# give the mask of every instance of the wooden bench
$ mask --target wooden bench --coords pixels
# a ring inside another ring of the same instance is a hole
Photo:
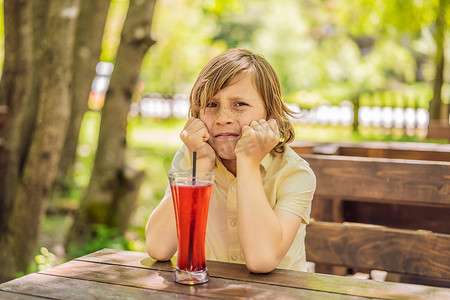
[[[412,159],[417,160],[450,161],[450,145],[446,144],[415,143],[376,143],[364,143],[360,145],[355,145],[347,144],[341,145],[337,154],[347,156],[356,156],[380,158]]]
[[[325,154],[332,155],[355,156],[365,157],[384,158],[411,159],[419,160],[450,161],[450,144],[423,143],[403,142],[373,142],[351,143],[326,143],[303,141],[296,141],[289,145],[300,155],[305,154]]]
[[[446,218],[440,208],[432,207],[422,207],[407,205],[393,204],[389,202],[383,203],[369,202],[363,203],[356,201],[344,201],[340,210],[334,213],[335,215],[334,219],[328,218],[323,214],[330,216],[332,214],[331,209],[331,205],[322,201],[321,209],[325,212],[318,216],[317,208],[315,214],[323,220],[336,220],[358,222],[364,222],[374,224],[380,224],[394,227],[411,229],[413,225],[433,231],[442,230],[447,233],[450,233],[450,222],[442,222]],[[353,143],[324,143],[296,141],[290,145],[300,155],[313,153],[322,154],[367,157],[378,157],[438,161],[450,161],[450,144],[421,143],[399,142],[375,142]],[[383,216],[393,216],[388,219]],[[317,200],[316,206],[319,204]],[[376,210],[377,214],[373,213]]]
[[[378,270],[407,275],[403,280],[407,282],[411,282],[450,286],[450,162],[336,156],[332,155],[306,155],[301,156],[309,162],[317,177],[317,186],[311,215],[315,220],[307,227],[306,244],[307,260],[315,263],[319,266],[342,266],[356,270]],[[344,206],[349,203],[369,207],[367,214],[360,214],[361,209],[350,213]],[[402,216],[401,212],[413,208],[417,210],[415,214]],[[384,205],[394,210],[379,209]],[[403,219],[398,224],[397,218]],[[432,213],[426,212],[431,209]]]

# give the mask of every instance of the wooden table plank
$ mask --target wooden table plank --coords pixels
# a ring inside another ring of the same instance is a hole
[[[203,297],[201,298],[232,299],[252,298],[275,299],[296,299],[300,298],[311,299],[348,299],[349,296],[340,294],[281,286],[273,285],[267,286],[267,284],[220,278],[211,278],[209,282],[205,284],[193,286],[188,286],[175,283],[173,279],[173,272],[164,270],[153,270],[149,268],[139,268],[114,264],[90,262],[78,260],[75,260],[39,273],[42,274],[99,282],[151,290],[181,295]],[[350,297],[353,299],[363,299],[360,297]]]
[[[316,291],[324,291],[337,294],[386,299],[450,299],[450,289],[418,285],[386,282],[382,282],[337,276],[292,271],[277,269],[276,271],[266,274],[257,274],[251,273],[246,269],[245,265],[208,261],[207,266],[210,273],[211,277],[269,284],[276,286],[280,286],[298,288]],[[104,249],[76,259],[80,261],[87,261],[150,269],[173,272],[175,265],[173,261],[165,262],[158,262],[152,259],[145,253]]]
[[[72,299],[76,300],[95,299],[167,299],[196,299],[196,297],[187,295],[181,295],[168,292],[161,292],[149,289],[143,289],[122,285],[115,285],[102,282],[55,276],[39,273],[33,273],[0,285],[0,299],[4,299],[3,293],[6,299],[28,299]],[[212,299],[206,297],[202,299]]]
[[[13,292],[9,292],[3,291],[0,290],[0,299],[5,300],[38,300],[49,299],[51,298],[46,298],[35,296],[28,295],[20,293]]]

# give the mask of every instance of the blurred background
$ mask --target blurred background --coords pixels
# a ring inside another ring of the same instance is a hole
[[[448,36],[448,0],[360,0],[351,2],[339,0],[179,0],[137,1],[120,0],[102,1],[73,0],[55,1],[0,1],[4,10],[0,11],[0,69],[3,73],[0,88],[1,169],[0,187],[1,203],[0,241],[4,250],[0,252],[0,263],[6,262],[12,270],[5,278],[36,271],[105,247],[141,251],[145,251],[144,229],[148,216],[161,200],[167,184],[166,175],[175,152],[181,145],[179,133],[187,119],[189,93],[199,71],[212,57],[229,48],[244,47],[262,55],[272,64],[280,79],[284,100],[295,113],[296,140],[323,143],[380,141],[449,143],[446,137],[427,137],[429,124],[434,122],[448,126],[450,94],[450,80]],[[17,254],[27,263],[17,263],[10,253],[19,248],[30,249]],[[29,211],[28,215],[16,213],[17,207]]]

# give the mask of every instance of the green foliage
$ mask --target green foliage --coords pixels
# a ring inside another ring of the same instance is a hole
[[[212,42],[212,37],[218,26],[214,21],[214,14],[204,12],[202,1],[180,1],[168,0],[166,1],[158,1],[155,8],[152,31],[156,44],[151,47],[144,61],[141,76],[145,83],[145,92],[158,92],[163,94],[188,93],[199,71],[207,61],[225,49],[223,42]]]
[[[101,115],[99,112],[93,111],[89,111],[85,113],[81,126],[77,151],[77,159],[74,168],[74,188],[79,190],[77,192],[84,190],[87,186],[90,180],[91,172],[95,157],[99,133]]]
[[[228,48],[245,47],[262,54],[270,61],[279,76],[285,98],[291,102],[306,102],[295,98],[302,92],[319,95],[333,103],[352,99],[360,93],[381,90],[389,90],[398,85],[410,85],[417,80],[432,81],[434,77],[434,60],[435,42],[433,38],[434,23],[437,16],[438,0],[381,0],[377,1],[365,0],[350,3],[343,0],[326,1],[266,0],[190,0],[184,1],[166,0],[157,2],[154,14],[152,34],[157,43],[151,47],[143,63],[141,79],[145,84],[144,92],[156,92],[169,95],[180,93],[188,94],[199,71],[209,59]],[[120,37],[120,30],[126,15],[128,0],[112,0],[103,43],[102,60],[113,61]],[[421,95],[412,95],[416,98]]]
[[[27,274],[45,270],[55,266],[56,264],[57,259],[56,255],[52,253],[45,247],[41,247],[39,253],[41,254],[36,255],[33,262],[29,264],[28,268],[27,268],[26,272],[17,272],[15,275],[16,279],[17,278],[21,277]]]
[[[120,236],[113,230],[103,225],[96,225],[94,238],[88,240],[85,246],[69,249],[69,258],[77,257],[104,248],[111,248],[127,250],[145,251],[145,235],[144,228],[150,212],[156,207],[163,196],[167,185],[167,173],[170,167],[173,156],[180,145],[179,134],[180,129],[184,126],[185,120],[171,119],[162,121],[148,118],[135,117],[129,119],[127,134],[127,142],[128,146],[126,154],[127,163],[137,169],[144,169],[147,177],[140,188],[137,206],[129,230],[125,236]],[[87,112],[81,126],[75,173],[73,189],[69,194],[76,195],[87,188],[93,163],[98,134],[100,119],[100,112]],[[169,136],[173,136],[173,142],[162,142]],[[49,234],[53,234],[50,226],[43,229]],[[76,199],[82,200],[79,194]]]
[[[231,12],[232,13],[239,13],[244,11],[243,3],[239,0],[189,0],[187,4],[193,5],[191,4],[199,3],[203,9],[204,13],[209,13],[220,17]]]
[[[348,1],[338,1],[250,0],[241,2],[243,9],[232,13],[221,12],[217,19],[216,30],[213,41],[223,40],[227,48],[234,47],[246,47],[263,54],[273,65],[278,74],[286,100],[292,102],[305,102],[296,98],[297,93],[306,91],[320,95],[334,103],[345,100],[350,100],[357,95],[366,91],[387,90],[395,83],[410,84],[416,80],[417,56],[431,49],[416,46],[423,37],[422,32],[430,27],[435,17],[435,2],[415,1],[358,1],[349,5]],[[413,24],[405,20],[419,20]]]
[[[129,147],[127,154],[127,161],[136,168],[145,170],[146,177],[139,191],[138,205],[133,216],[132,225],[135,239],[130,239],[131,243],[146,239],[142,228],[144,228],[150,213],[160,202],[165,192],[168,183],[167,174],[171,166],[172,159],[175,153],[182,144],[179,138],[179,134],[186,121],[173,119],[164,120],[157,120],[146,118],[132,118],[129,123],[127,135],[127,140]]]
[[[35,256],[35,261],[37,264],[39,272],[40,271],[51,268],[51,267],[55,266],[56,259],[56,255],[50,252],[47,248],[41,246],[40,250],[40,254]]]
[[[333,10],[336,14],[338,22],[348,28],[349,33],[356,36],[360,35],[373,36],[385,35],[399,37],[405,34],[416,36],[420,30],[433,22],[436,16],[435,10],[438,0],[395,0],[391,1],[387,0],[381,0],[377,1],[369,0],[361,0],[351,4],[344,0],[334,1]]]
[[[73,246],[68,249],[68,253],[69,257],[73,258],[78,257],[100,250],[104,248],[109,248],[123,250],[130,250],[130,249],[126,240],[123,236],[118,236],[117,232],[103,224],[99,224],[94,226],[94,233],[93,237],[89,238],[85,245],[81,247],[73,247]]]
[[[272,64],[280,77],[283,92],[287,99],[301,91],[317,92],[333,102],[347,100],[361,92],[390,89],[396,82],[410,84],[417,80],[432,81],[434,77],[434,60],[435,42],[432,38],[440,0],[362,0],[350,3],[343,0],[326,1],[314,0],[307,1],[285,0],[190,0],[184,1],[166,0],[157,2],[154,14],[152,34],[157,43],[151,48],[143,64],[141,78],[145,83],[145,92],[158,92],[163,94],[188,93],[199,71],[209,59],[225,49],[235,47],[246,47],[264,55]],[[126,16],[129,0],[112,0],[103,38],[101,60],[113,62],[120,39],[121,29]],[[2,63],[4,27],[0,22],[0,60]],[[335,90],[339,93],[334,98],[330,90]],[[3,21],[3,11],[0,11],[0,21]],[[450,13],[446,13],[447,23],[450,18]],[[415,78],[420,73],[423,78]],[[342,87],[348,88],[346,93]]]
[[[111,0],[105,27],[102,43],[102,51],[100,59],[101,61],[110,62],[114,62],[118,47],[119,46],[122,28],[125,20],[129,4],[129,0]]]

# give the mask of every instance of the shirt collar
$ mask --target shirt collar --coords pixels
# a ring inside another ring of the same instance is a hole
[[[217,172],[217,174],[225,174],[226,178],[228,178],[228,180],[232,180],[235,178],[233,174],[227,170],[218,156],[216,155],[215,163],[215,167],[213,169],[214,172]]]

